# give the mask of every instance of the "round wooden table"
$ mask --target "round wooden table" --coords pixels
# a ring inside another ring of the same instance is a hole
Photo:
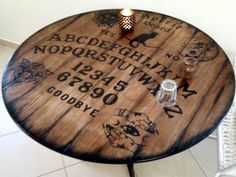
[[[178,19],[161,14],[145,11],[136,10],[136,26],[133,32],[124,34],[119,27],[119,10],[102,10],[75,15],[56,22],[40,30],[25,41],[16,51],[9,62],[5,71],[2,86],[4,102],[12,118],[28,135],[40,143],[58,152],[77,158],[90,161],[106,163],[130,163],[141,162],[163,158],[177,153],[189,148],[205,138],[213,131],[222,120],[230,107],[234,96],[235,82],[233,69],[228,58],[218,44],[205,33],[193,26]],[[176,81],[178,85],[177,105],[170,107],[166,107],[159,104],[155,97],[163,79],[171,79]],[[201,52],[197,57],[199,61],[197,71],[192,79],[184,79],[179,75],[184,58],[190,49],[197,49]]]

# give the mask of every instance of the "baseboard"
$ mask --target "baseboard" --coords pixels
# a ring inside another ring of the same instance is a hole
[[[15,49],[19,47],[20,44],[17,43],[12,41],[0,38],[0,44],[8,46],[8,47],[15,48]]]

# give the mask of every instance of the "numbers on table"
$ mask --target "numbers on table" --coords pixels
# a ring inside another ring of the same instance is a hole
[[[112,84],[115,84],[112,88],[113,90],[117,92],[121,92],[125,90],[128,86],[128,82],[121,80],[119,80],[115,82],[116,78],[113,76],[104,76],[104,72],[100,70],[95,70],[94,72],[92,66],[86,65],[85,65],[81,62],[80,62],[72,68],[70,69],[77,74],[74,77],[74,73],[68,72],[68,71],[60,73],[57,77],[57,80],[61,82],[69,81],[68,84],[71,87],[77,87],[78,91],[82,93],[86,93],[90,91],[92,92],[89,95],[90,97],[95,99],[100,98],[102,97],[103,103],[107,105],[111,105],[117,102],[118,100],[118,95],[114,93],[106,93],[106,91],[101,87],[94,87],[94,84],[86,79],[82,78],[83,77],[87,77],[92,80],[101,80],[103,85],[106,87]]]

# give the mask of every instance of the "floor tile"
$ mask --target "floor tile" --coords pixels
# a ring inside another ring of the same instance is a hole
[[[14,53],[15,49],[8,47],[4,45],[0,44],[0,65],[4,65],[7,64],[7,63],[9,59],[12,55]]]
[[[58,169],[63,168],[63,163],[60,154],[53,151],[41,145],[33,140],[22,132],[21,132],[6,136],[0,138],[0,146],[1,144],[0,151],[0,177],[35,177]]]
[[[208,177],[210,177],[214,176],[214,175],[217,170],[217,140],[216,140],[208,138],[203,141],[199,143],[190,149],[195,158],[198,162],[202,169],[204,170]]]
[[[211,136],[215,138],[217,138],[217,129],[211,133]]]
[[[84,162],[82,162],[78,164],[67,168],[67,171],[68,177],[129,177],[128,171],[126,167],[126,165],[115,165],[105,164],[93,163],[82,161]]]
[[[2,75],[5,68],[5,66],[12,55],[14,53],[15,49],[13,48],[8,47],[4,45],[0,44],[0,85],[1,85],[3,84],[1,84],[2,82]],[[0,87],[0,99],[2,96],[2,91],[1,86]]]
[[[135,167],[135,172],[137,173],[138,177],[205,177],[204,173],[201,170],[189,151],[187,150],[176,155],[166,158],[159,160],[144,163],[136,164]]]
[[[67,166],[68,166],[82,162],[82,160],[80,160],[64,155],[63,154],[63,159],[66,167]]]
[[[0,137],[7,134],[18,131],[20,130],[13,120],[12,119],[9,114],[5,107],[4,102],[3,104],[3,100],[4,99],[0,98]]]
[[[40,177],[66,177],[66,174],[64,169],[60,170],[57,171],[53,172],[52,172],[48,174],[37,176]]]

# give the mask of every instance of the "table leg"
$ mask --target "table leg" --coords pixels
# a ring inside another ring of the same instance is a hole
[[[134,166],[133,162],[132,164],[127,164],[128,169],[130,177],[135,177]]]

